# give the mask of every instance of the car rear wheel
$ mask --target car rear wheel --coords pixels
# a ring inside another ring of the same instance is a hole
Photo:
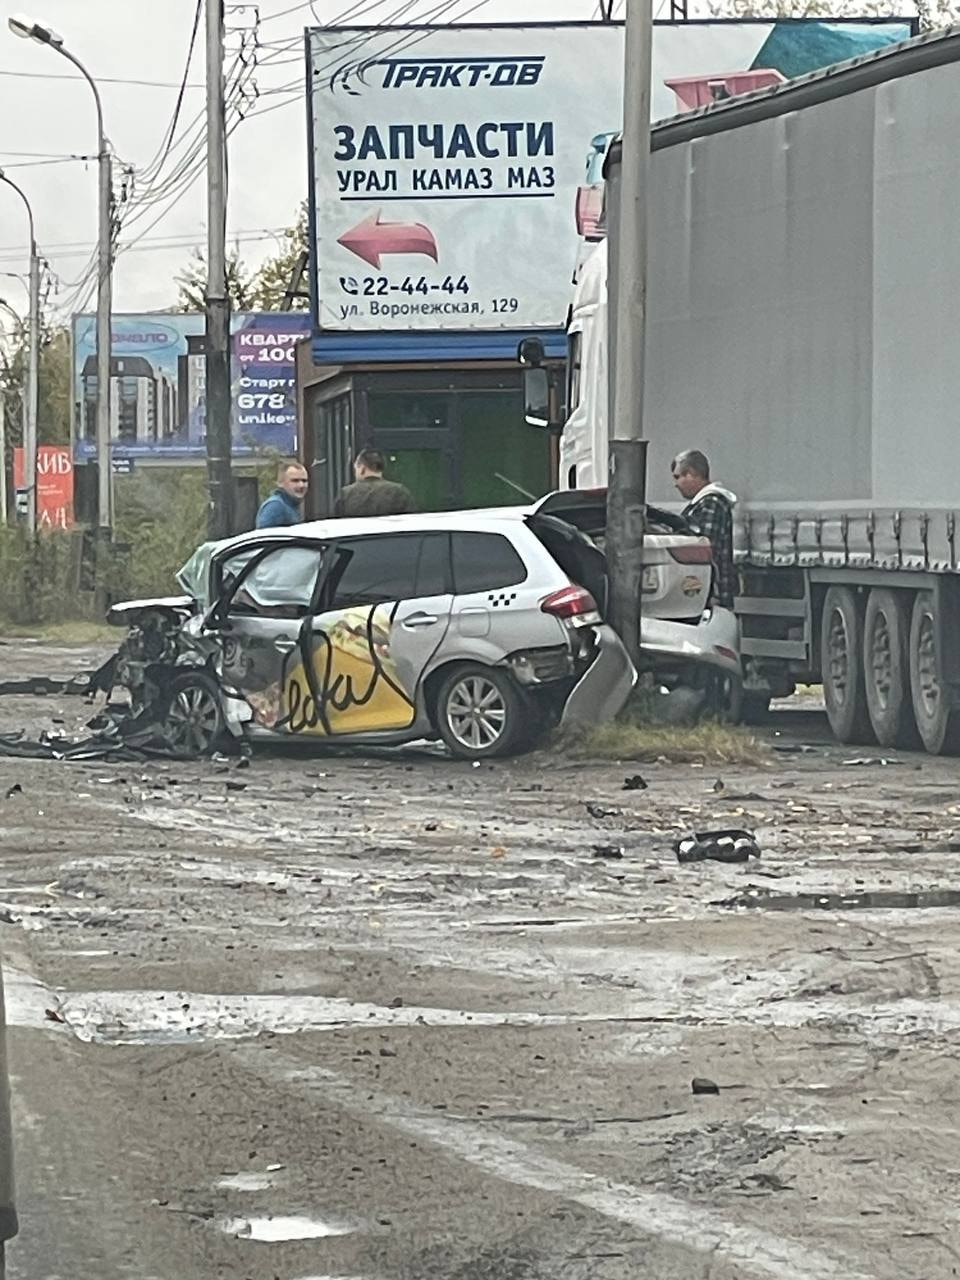
[[[455,669],[445,678],[438,691],[436,708],[437,728],[444,742],[456,758],[474,760],[507,755],[519,749],[524,742],[527,719],[522,695],[509,675],[495,668],[474,664]]]
[[[163,736],[171,750],[176,756],[191,757],[208,755],[215,751],[224,735],[225,725],[219,688],[212,678],[201,672],[190,672],[174,677],[167,688],[160,723]]]

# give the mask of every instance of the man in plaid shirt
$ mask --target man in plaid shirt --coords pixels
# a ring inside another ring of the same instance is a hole
[[[687,503],[682,515],[696,532],[710,540],[713,554],[713,569],[710,602],[722,608],[733,609],[737,581],[733,555],[733,509],[737,499],[735,494],[710,480],[709,461],[701,451],[689,450],[678,455],[671,466],[675,486]]]

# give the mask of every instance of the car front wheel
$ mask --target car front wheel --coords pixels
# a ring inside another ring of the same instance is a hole
[[[453,755],[459,759],[472,760],[505,756],[519,749],[524,740],[528,717],[522,696],[509,675],[495,668],[473,664],[455,669],[445,678],[438,691],[436,710],[437,728],[443,740]]]
[[[199,671],[186,673],[173,677],[166,691],[161,718],[161,727],[164,739],[175,755],[187,758],[209,755],[215,751],[224,735],[225,727],[219,688],[211,677]]]

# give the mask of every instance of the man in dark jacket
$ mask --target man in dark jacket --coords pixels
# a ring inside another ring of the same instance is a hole
[[[286,461],[279,466],[276,490],[260,505],[256,521],[256,529],[294,525],[303,522],[303,505],[309,483],[307,471],[300,462]]]
[[[688,450],[678,455],[671,466],[675,486],[687,503],[682,514],[693,529],[710,540],[713,557],[713,571],[710,601],[720,607],[732,610],[736,591],[736,575],[733,552],[733,509],[737,500],[736,495],[718,484],[711,482],[709,462],[705,455],[697,450]]]
[[[382,453],[373,449],[364,449],[358,455],[354,464],[355,482],[343,488],[336,500],[334,514],[339,517],[361,517],[411,513],[414,509],[412,496],[404,485],[387,480],[384,476],[385,460]]]

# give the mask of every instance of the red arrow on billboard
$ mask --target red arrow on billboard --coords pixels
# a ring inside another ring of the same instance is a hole
[[[433,233],[426,225],[418,223],[388,223],[380,221],[381,210],[377,210],[339,238],[337,243],[356,255],[376,269],[380,268],[382,256],[388,254],[422,254],[438,262],[438,249]]]

